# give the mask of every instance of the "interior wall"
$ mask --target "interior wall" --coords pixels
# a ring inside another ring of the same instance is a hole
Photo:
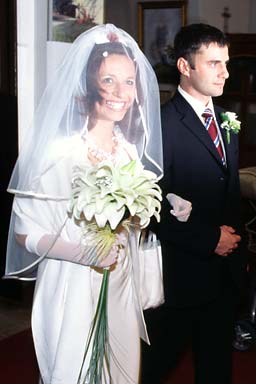
[[[223,0],[219,0],[209,1],[200,0],[200,16],[202,21],[212,24],[221,29],[223,29],[223,18],[222,14],[225,5],[229,8],[230,16],[228,23],[229,27],[228,32],[231,33],[247,33],[251,32],[249,28],[250,6],[251,0],[242,0],[244,1],[236,0],[226,0],[223,4]]]
[[[34,0],[19,0],[17,3],[17,55],[18,89],[18,110],[19,132],[19,144],[21,145],[26,136],[26,131],[30,124],[35,109],[45,88],[46,82],[47,55],[46,52],[47,28],[47,2],[38,2]]]
[[[188,0],[187,11],[187,17],[188,23],[203,22],[211,24],[221,29],[223,29],[224,20],[222,14],[225,6],[229,7],[229,10],[231,15],[229,19],[229,33],[256,33],[256,0],[225,0],[224,4],[222,0]],[[124,29],[136,39],[138,35],[138,30],[137,7],[138,1],[134,0],[106,0],[105,9],[105,22],[111,22]],[[142,0],[139,2],[149,2],[146,0]]]

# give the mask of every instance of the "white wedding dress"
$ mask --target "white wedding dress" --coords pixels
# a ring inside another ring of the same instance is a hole
[[[76,384],[83,358],[89,330],[96,307],[102,279],[102,271],[69,262],[50,259],[43,259],[39,264],[32,313],[32,329],[36,353],[43,384]],[[127,248],[121,253],[116,266],[111,268],[108,292],[108,319],[110,350],[110,375],[105,370],[102,384],[122,384],[138,383],[139,379],[140,353],[140,337],[148,342],[142,311],[137,293],[137,281],[139,262],[137,255],[137,234],[131,229]],[[38,240],[45,234],[55,234],[63,227],[60,235],[64,240],[73,242],[78,240],[80,235],[79,229],[69,218],[66,222],[67,210],[67,200],[52,201],[52,199],[15,197],[14,208],[17,217],[15,231],[20,234],[34,233]],[[69,154],[48,169],[42,177],[40,189],[49,195],[58,191],[59,195],[70,196],[70,187],[73,165],[89,163],[86,156],[86,144],[78,135],[70,139],[66,139],[57,145],[48,156],[53,156],[60,151]],[[126,142],[117,155],[116,162],[126,163],[132,158],[136,157],[136,148]],[[89,355],[84,368],[84,374],[88,365]]]

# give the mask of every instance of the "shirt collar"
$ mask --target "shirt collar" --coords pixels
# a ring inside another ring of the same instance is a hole
[[[201,102],[192,96],[182,89],[180,85],[178,87],[178,90],[180,93],[190,105],[194,110],[196,114],[197,114],[201,121],[203,121],[202,115],[205,109],[206,108],[212,109],[211,110],[212,112],[215,118],[215,116],[213,104],[212,98],[211,97],[207,105],[208,106],[206,106]]]

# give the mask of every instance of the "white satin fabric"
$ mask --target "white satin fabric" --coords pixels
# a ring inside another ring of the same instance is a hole
[[[32,313],[32,328],[37,358],[42,378],[44,384],[76,384],[81,366],[88,334],[97,303],[99,291],[102,280],[102,271],[68,262],[43,258],[39,264]],[[139,269],[138,248],[138,230],[131,229],[127,248],[121,253],[116,266],[111,268],[109,281],[108,298],[108,317],[110,348],[110,365],[111,379],[107,373],[102,383],[120,384],[138,383],[139,379],[140,351],[140,337],[148,342],[146,330],[139,298],[137,292]],[[76,241],[80,235],[79,228],[67,216],[66,211],[72,175],[72,166],[80,164],[87,164],[86,153],[86,145],[78,134],[70,142],[66,141],[60,145],[62,149],[70,145],[74,145],[75,151],[66,151],[71,154],[65,158],[54,167],[49,168],[41,179],[41,190],[51,194],[51,184],[56,194],[56,184],[63,199],[59,201],[21,196],[15,197],[14,210],[16,215],[15,232],[21,234],[35,233],[37,239],[50,232],[58,234],[62,228],[60,235],[65,241]],[[117,160],[126,163],[137,156],[135,147],[127,142]],[[85,370],[89,364],[85,364]]]

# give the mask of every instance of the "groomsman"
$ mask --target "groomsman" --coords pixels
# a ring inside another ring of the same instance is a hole
[[[163,148],[164,154],[164,177],[161,183],[164,196],[171,192],[192,203],[192,211],[187,221],[180,221],[170,213],[171,207],[168,201],[164,198],[160,223],[157,227],[158,236],[162,243],[165,293],[165,305],[159,308],[145,313],[152,345],[143,349],[142,383],[164,383],[164,375],[174,367],[189,342],[192,349],[195,375],[195,384],[232,384],[232,340],[236,305],[246,266],[245,254],[242,250],[240,218],[239,210],[240,198],[238,167],[238,134],[231,130],[229,141],[226,129],[222,128],[222,109],[214,105],[212,98],[222,94],[225,82],[228,77],[227,63],[229,59],[228,40],[222,32],[213,26],[202,24],[192,24],[181,28],[174,40],[174,51],[177,67],[180,73],[180,83],[174,96],[162,109]]]

